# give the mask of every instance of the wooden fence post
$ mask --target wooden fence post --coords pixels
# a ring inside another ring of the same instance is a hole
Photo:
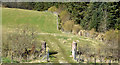
[[[12,51],[11,59],[11,63],[13,63],[13,53]]]
[[[111,58],[109,61],[109,65],[111,65]]]
[[[96,56],[94,59],[95,65],[96,65]]]

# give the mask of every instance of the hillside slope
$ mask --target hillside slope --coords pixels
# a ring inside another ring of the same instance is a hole
[[[10,26],[15,25],[15,26],[19,24],[32,24],[34,26],[38,27],[38,31],[41,32],[54,33],[58,33],[59,31],[57,29],[57,24],[56,19],[57,21],[57,16],[56,16],[53,14],[49,12],[42,12],[30,10],[19,9],[11,8],[2,8],[2,23],[3,27],[6,26]]]

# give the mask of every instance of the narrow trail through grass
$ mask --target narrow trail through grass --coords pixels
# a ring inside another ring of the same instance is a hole
[[[66,59],[64,57],[64,53],[65,53],[62,48],[61,48],[59,44],[61,43],[57,42],[60,40],[54,40],[56,39],[52,36],[50,36],[49,39],[50,41],[48,42],[51,42],[52,46],[55,52],[56,51],[59,53],[56,55],[59,60],[58,59],[59,63],[68,63]]]

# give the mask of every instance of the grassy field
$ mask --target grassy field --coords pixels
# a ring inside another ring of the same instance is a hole
[[[29,24],[33,26],[33,27],[37,27],[37,29],[38,33],[44,33],[42,34],[38,34],[38,38],[39,41],[46,40],[47,44],[47,47],[49,47],[50,51],[54,52],[58,52],[57,53],[50,56],[50,62],[57,63],[77,63],[71,56],[71,44],[73,41],[77,41],[78,45],[78,47],[82,45],[83,46],[87,44],[88,45],[94,47],[92,48],[96,47],[97,44],[99,44],[99,42],[94,40],[82,37],[75,35],[65,33],[61,33],[58,29],[57,31],[57,16],[56,16],[53,14],[49,12],[44,12],[44,11],[42,12],[30,10],[17,9],[11,8],[2,8],[2,19],[3,23],[2,21],[3,27],[3,33],[9,30],[5,30],[6,29],[10,28],[12,31],[15,27],[14,26],[25,24]]]
[[[2,21],[3,28],[5,26],[6,27],[11,26],[15,26],[21,24],[30,24],[31,26],[31,24],[36,27],[37,27],[37,31],[45,33],[45,32],[50,33],[58,33],[60,32],[56,29],[57,27],[57,23],[56,19],[57,21],[57,16],[56,16],[49,12],[42,12],[30,10],[17,9],[11,8],[13,9],[9,8],[2,8],[2,19],[3,23]]]

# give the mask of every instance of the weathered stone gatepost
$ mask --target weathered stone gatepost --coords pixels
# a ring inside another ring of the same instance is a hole
[[[47,57],[47,63],[49,60],[49,50],[48,48]]]
[[[76,57],[77,49],[77,42],[73,41],[72,46],[72,56],[76,61]]]
[[[82,36],[82,30],[80,30],[78,34],[81,36]]]
[[[43,41],[42,44],[42,48],[41,46],[42,49],[45,53],[46,55],[46,41]]]

